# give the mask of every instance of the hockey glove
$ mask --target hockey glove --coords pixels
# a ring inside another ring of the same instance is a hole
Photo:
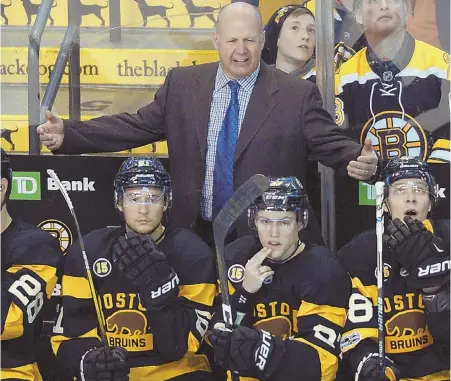
[[[284,353],[284,346],[281,339],[273,337],[267,331],[260,331],[244,326],[237,326],[232,329],[224,328],[219,329],[215,328],[207,334],[214,351],[214,355],[215,363],[224,368],[236,373],[241,376],[246,376],[261,379],[268,379],[274,373],[280,362]],[[217,328],[218,323],[214,324]]]
[[[443,241],[427,230],[421,221],[415,220],[408,216],[405,216],[404,223],[399,219],[394,219],[389,223],[383,236],[383,241],[389,248],[400,265],[408,271],[407,282],[414,288],[419,289],[440,286],[449,282],[449,252],[444,246]]]
[[[139,235],[133,232],[127,232],[126,237],[121,236],[113,249],[113,260],[117,265],[123,276],[136,286],[139,292],[140,299],[146,309],[158,309],[162,308],[177,298],[179,280],[177,275],[169,265],[166,257],[157,247],[150,237]]]
[[[129,377],[130,369],[126,359],[127,355],[127,351],[123,348],[115,347],[109,348],[102,347],[91,349],[82,356],[80,363],[80,379],[83,381],[128,381]]]
[[[400,379],[400,371],[398,367],[387,357],[385,357],[386,366],[385,369],[385,376],[381,375],[379,364],[378,353],[369,353],[363,357],[358,366],[355,376],[355,381],[396,381]]]

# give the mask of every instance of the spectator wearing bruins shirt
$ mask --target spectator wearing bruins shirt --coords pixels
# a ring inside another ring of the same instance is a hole
[[[36,363],[36,346],[41,328],[43,307],[47,304],[57,281],[57,269],[62,257],[58,243],[51,235],[32,225],[10,216],[6,205],[12,188],[12,171],[7,154],[2,147],[1,152],[1,287],[1,380],[38,380],[42,379]]]
[[[426,219],[436,199],[436,184],[430,168],[425,162],[413,157],[393,158],[381,174],[385,185],[385,196],[384,207],[388,217],[383,240],[384,281],[383,286],[386,365],[385,380],[416,380],[441,381],[450,379],[449,348],[450,299],[449,278],[449,220],[430,221]],[[352,277],[353,292],[350,299],[345,333],[342,337],[342,347],[346,363],[354,374],[346,380],[353,378],[357,381],[384,379],[377,378],[378,356],[376,253],[376,234],[374,229],[360,234],[338,252],[339,260]]]
[[[233,329],[224,329],[220,308],[215,313],[216,321],[208,338],[213,347],[216,363],[224,368],[238,373],[242,380],[260,379],[277,381],[312,380],[330,381],[335,379],[340,351],[339,343],[345,322],[346,310],[351,289],[350,279],[338,263],[335,256],[323,247],[302,240],[302,233],[308,221],[308,200],[301,183],[294,177],[270,179],[270,187],[249,209],[249,222],[257,231],[259,237],[243,236],[226,247],[226,266],[231,287],[232,311],[238,311]]]
[[[52,344],[57,357],[75,376],[85,380],[201,380],[211,380],[210,367],[205,355],[197,353],[208,325],[216,289],[215,263],[210,248],[195,233],[182,229],[166,229],[162,224],[162,219],[170,201],[171,190],[170,177],[158,159],[147,157],[131,157],[123,163],[115,179],[115,204],[125,220],[125,226],[116,228],[104,228],[91,232],[83,238],[104,317],[107,338],[110,348],[103,347],[100,341],[92,296],[89,289],[79,245],[75,244],[68,251],[62,280],[63,334],[52,337]]]
[[[385,161],[396,156],[413,156],[436,163],[450,162],[449,121],[450,117],[448,99],[450,88],[449,55],[436,47],[415,39],[405,31],[408,14],[408,0],[354,0],[356,20],[363,24],[368,45],[340,67],[335,79],[336,107],[336,122],[344,128],[344,133],[362,143],[367,138],[371,139],[374,148]]]

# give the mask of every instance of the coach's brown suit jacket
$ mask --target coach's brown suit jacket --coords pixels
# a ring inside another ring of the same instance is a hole
[[[201,192],[204,180],[208,128],[211,103],[218,63],[212,63],[172,69],[169,73],[165,82],[155,95],[155,100],[132,115],[127,113],[93,119],[87,122],[65,121],[65,138],[61,148],[57,153],[69,154],[120,151],[166,139],[168,143],[170,171],[172,180],[173,194],[172,222],[174,226],[195,229],[200,215]],[[361,145],[342,135],[329,114],[323,109],[320,94],[316,85],[304,80],[300,80],[262,63],[242,124],[236,150],[234,174],[234,184],[236,188],[254,174],[259,173],[269,176],[297,176],[305,185],[308,160],[314,160],[336,169],[345,169],[346,165],[360,154]]]

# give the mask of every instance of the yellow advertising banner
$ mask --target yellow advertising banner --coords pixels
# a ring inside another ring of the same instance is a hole
[[[219,9],[230,2],[229,0],[120,0],[120,6],[121,22],[123,27],[170,28],[205,28],[209,29],[213,28]],[[29,26],[33,25],[41,1],[33,0],[2,0],[1,26]],[[69,0],[77,3],[74,10],[81,16],[81,27],[110,27],[109,7],[112,6],[108,0]],[[59,27],[68,25],[68,0],[54,0],[47,27]]]
[[[80,78],[81,84],[116,85],[130,86],[137,85],[143,86],[150,85],[161,85],[170,69],[175,67],[195,65],[209,62],[218,61],[217,50],[167,50],[147,49],[143,50],[131,49],[81,49],[80,58]],[[6,47],[1,49],[0,68],[1,82],[9,84],[27,83],[27,48],[12,48]],[[39,68],[41,84],[47,84],[55,63],[58,52],[58,48],[42,48],[40,54],[40,64]],[[61,83],[68,84],[68,68],[67,66]]]
[[[5,151],[15,153],[29,153],[29,140],[28,117],[24,115],[0,115],[1,127],[1,146]],[[126,155],[139,154],[149,154],[161,157],[167,157],[168,155],[167,143],[163,141],[118,153]],[[44,153],[50,153],[44,146],[41,151]],[[87,117],[82,117],[82,120],[87,120]],[[63,115],[62,118],[64,119],[69,117]]]

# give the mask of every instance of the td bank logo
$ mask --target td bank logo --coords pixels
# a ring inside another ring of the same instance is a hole
[[[364,182],[359,181],[359,205],[364,205],[375,206],[376,194],[375,185],[370,185]],[[447,188],[441,188],[437,183],[436,188],[436,193],[438,198],[445,198],[447,197],[445,193]]]
[[[64,188],[68,191],[95,192],[95,181],[90,181],[88,177],[83,177],[82,180],[68,181],[61,181]],[[59,189],[57,184],[50,176],[47,180],[47,190],[57,190]]]
[[[41,200],[41,191],[40,176],[40,172],[29,172],[13,171],[12,188],[10,198],[12,200]]]

